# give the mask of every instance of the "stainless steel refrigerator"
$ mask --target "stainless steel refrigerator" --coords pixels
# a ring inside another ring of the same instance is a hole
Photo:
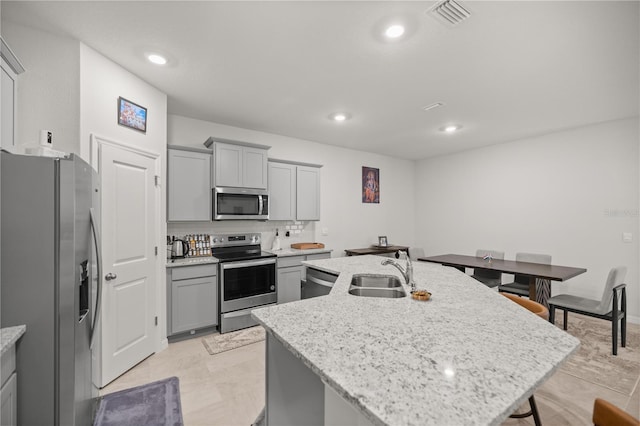
[[[16,346],[18,417],[19,425],[66,425],[84,426],[92,424],[98,390],[92,384],[91,343],[93,327],[98,315],[95,309],[99,304],[99,274],[94,273],[99,262],[97,238],[98,225],[93,217],[93,208],[97,198],[98,182],[97,175],[90,166],[79,157],[51,158],[17,155],[1,152],[1,179],[0,218],[1,222],[0,323],[1,327],[26,324],[26,332]]]

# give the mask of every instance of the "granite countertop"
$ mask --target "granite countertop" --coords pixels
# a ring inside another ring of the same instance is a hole
[[[353,273],[393,274],[401,278],[398,270],[390,266],[381,266],[381,257],[368,255],[303,262],[308,266],[339,275],[330,295],[254,310],[252,315],[322,380],[376,425],[440,425],[451,424],[498,425],[532,394],[579,346],[578,340],[456,269],[422,262],[414,262],[414,278],[418,288],[432,291],[431,301],[417,301],[409,297],[394,299],[359,297],[347,294]]]
[[[7,327],[0,329],[0,354],[3,354],[13,346],[18,340],[26,331],[26,325],[20,325],[18,326]]]
[[[207,256],[205,257],[182,258],[174,259],[167,259],[166,267],[169,268],[185,266],[189,266],[205,264],[210,264],[219,263],[218,259],[212,256]]]
[[[332,252],[332,249],[323,248],[319,249],[307,249],[303,250],[290,248],[284,248],[280,250],[263,250],[270,253],[275,254],[279,257],[299,256]]]

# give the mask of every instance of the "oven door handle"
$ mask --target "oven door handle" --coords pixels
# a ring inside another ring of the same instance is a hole
[[[276,258],[270,258],[263,260],[256,260],[236,262],[222,263],[221,265],[223,270],[235,269],[240,268],[256,266],[260,266],[274,264],[276,263]]]

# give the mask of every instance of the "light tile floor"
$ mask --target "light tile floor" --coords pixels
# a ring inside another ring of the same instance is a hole
[[[181,401],[185,426],[250,425],[264,406],[265,392],[265,342],[260,342],[212,356],[205,349],[200,338],[170,344],[167,349],[148,358],[103,389],[102,394],[128,388],[176,375],[180,380]],[[536,391],[535,396],[544,426],[590,425],[594,398],[603,398],[626,410],[640,419],[640,395],[637,377],[634,393],[628,396],[574,377],[559,371]],[[508,419],[503,426],[534,424],[530,417],[525,419]],[[528,409],[528,403],[522,407]]]

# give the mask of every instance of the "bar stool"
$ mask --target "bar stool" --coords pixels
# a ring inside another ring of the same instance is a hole
[[[530,299],[525,299],[515,295],[507,293],[499,293],[546,321],[548,321],[549,315],[549,311],[545,306]],[[536,403],[533,394],[529,399],[530,409],[528,412],[520,414],[513,414],[509,416],[512,418],[525,418],[533,415],[534,422],[536,426],[541,426],[541,422]]]
[[[631,415],[605,400],[596,397],[594,404],[593,415],[592,420],[595,426],[637,426],[640,422],[640,421]]]

